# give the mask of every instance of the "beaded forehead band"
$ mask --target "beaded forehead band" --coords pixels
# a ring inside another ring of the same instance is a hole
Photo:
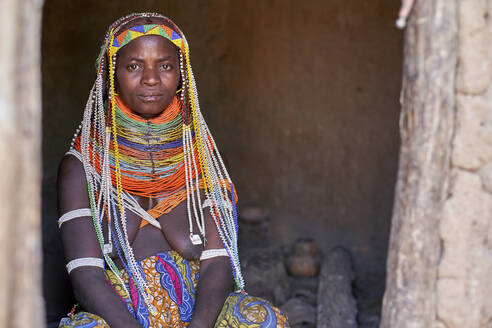
[[[108,52],[110,56],[114,55],[120,49],[133,40],[139,37],[146,35],[156,35],[164,37],[170,41],[183,52],[185,51],[184,47],[184,43],[182,37],[175,31],[168,27],[164,25],[150,24],[145,25],[140,25],[132,27],[122,32],[115,37],[113,39],[109,47]]]

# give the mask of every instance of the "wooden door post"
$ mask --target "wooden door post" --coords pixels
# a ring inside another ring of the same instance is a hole
[[[403,83],[401,98],[402,108],[400,121],[401,143],[398,174],[387,264],[387,282],[383,305],[381,328],[411,327],[426,328],[434,327],[437,308],[436,301],[436,285],[438,265],[441,250],[439,234],[439,225],[442,208],[445,200],[450,171],[450,160],[455,110],[455,78],[456,74],[458,41],[457,0],[416,0],[405,34]]]
[[[0,327],[8,327],[19,328],[29,326],[43,327],[45,322],[41,292],[41,170],[41,98],[40,55],[42,0],[2,0],[0,7],[0,30],[2,34],[0,45],[0,61],[3,69],[0,78],[0,261]]]

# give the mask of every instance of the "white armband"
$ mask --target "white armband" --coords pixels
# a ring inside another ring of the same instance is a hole
[[[227,256],[228,256],[226,249],[210,249],[208,250],[204,250],[202,253],[200,257],[200,261],[216,257]]]
[[[70,261],[66,266],[66,268],[69,275],[72,270],[73,270],[79,267],[84,266],[92,266],[97,267],[104,268],[104,260],[100,258],[93,258],[89,257],[87,258],[78,258]]]
[[[60,227],[61,229],[61,225],[66,222],[73,219],[81,217],[88,217],[86,216],[92,217],[92,213],[90,208],[84,208],[82,209],[78,209],[70,211],[61,216],[58,220],[59,229]]]

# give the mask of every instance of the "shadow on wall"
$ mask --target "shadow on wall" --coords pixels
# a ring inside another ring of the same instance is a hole
[[[278,245],[287,244],[299,237],[314,237],[323,252],[335,245],[343,245],[353,252],[359,282],[365,293],[381,295],[398,154],[398,98],[401,76],[401,35],[393,26],[399,3],[380,0],[365,2],[350,0],[271,1],[259,0],[239,2],[222,0],[177,2],[141,1],[136,4],[129,1],[105,2],[89,0],[82,3],[58,0],[46,0],[44,9],[42,49],[43,98],[43,202],[44,288],[49,321],[67,312],[73,300],[67,291],[70,287],[63,269],[62,251],[56,224],[56,172],[59,161],[68,148],[74,131],[80,122],[88,93],[94,77],[93,66],[105,29],[114,19],[134,11],[159,11],[170,17],[185,31],[191,47],[193,68],[196,73],[202,109],[219,147],[230,163],[232,177],[238,189],[241,208],[254,203],[271,211],[273,243]]]

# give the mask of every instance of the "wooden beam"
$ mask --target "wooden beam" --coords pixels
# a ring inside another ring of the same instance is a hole
[[[0,327],[10,327],[17,328],[29,326],[43,327],[45,322],[41,292],[41,231],[40,227],[41,197],[41,98],[40,55],[42,0],[2,0],[0,7],[0,29],[2,33],[2,40],[0,44],[0,61],[3,67],[3,74],[0,80],[0,207],[0,242]]]
[[[455,82],[458,47],[457,0],[417,0],[414,7],[405,33],[403,85],[401,94],[402,108],[400,122],[401,146],[387,266],[387,282],[383,305],[381,327],[418,327],[427,328],[435,326],[437,265],[441,254],[439,231],[440,216],[446,194],[450,171],[451,144],[454,128],[455,104]]]

